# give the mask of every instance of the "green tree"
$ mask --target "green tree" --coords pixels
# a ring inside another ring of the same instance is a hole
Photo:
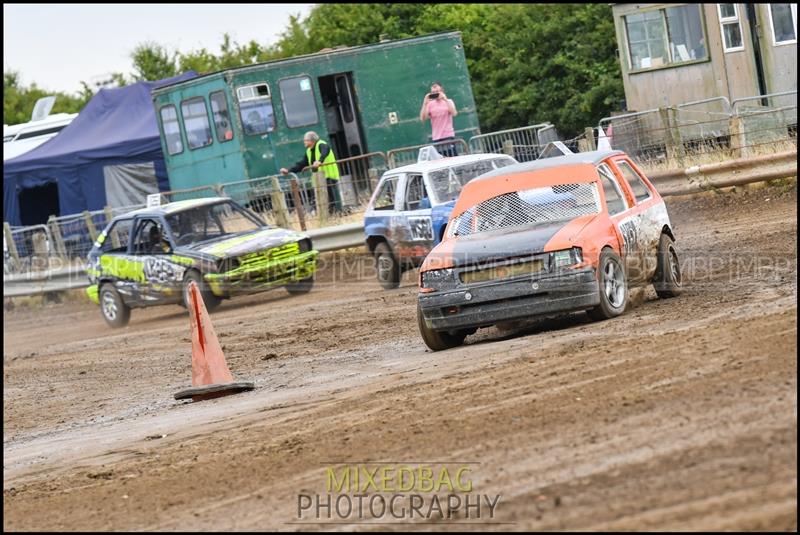
[[[91,94],[81,93],[76,96],[60,92],[48,91],[37,87],[35,83],[25,87],[21,82],[20,74],[16,71],[4,71],[4,106],[3,119],[5,124],[18,124],[30,121],[31,115],[36,102],[40,98],[51,95],[56,96],[55,104],[51,113],[75,113],[80,111],[91,98]]]
[[[174,76],[177,74],[176,60],[177,52],[170,53],[166,48],[156,43],[150,42],[145,42],[138,45],[131,54],[134,70],[133,78],[136,82],[146,80],[153,81]]]

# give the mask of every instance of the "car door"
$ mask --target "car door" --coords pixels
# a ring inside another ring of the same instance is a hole
[[[132,290],[141,304],[157,304],[179,300],[181,296],[181,282],[182,268],[171,260],[173,246],[169,240],[165,221],[159,217],[145,216],[136,219],[134,223],[134,233],[131,242],[131,255],[133,263],[137,265],[137,271],[133,272],[136,276]],[[161,240],[154,241],[153,237],[155,229],[159,229]]]
[[[632,209],[634,204],[627,190],[622,187],[619,179],[607,161],[597,166],[598,173],[603,187],[608,213],[620,242],[621,257],[626,270],[628,280],[635,283],[641,279],[639,239],[638,229],[635,215]]]
[[[655,272],[657,260],[657,250],[663,227],[670,224],[665,204],[652,189],[652,185],[645,181],[636,167],[630,159],[624,156],[619,156],[611,159],[612,166],[624,188],[628,188],[628,193],[634,204],[631,209],[630,220],[635,227],[637,235],[637,250],[640,272],[639,278],[642,282],[650,280]]]
[[[368,241],[375,239],[385,238],[392,249],[396,248],[395,238],[391,227],[392,221],[398,214],[398,190],[401,180],[402,174],[387,175],[382,177],[371,200],[365,213],[364,223],[366,236]]]
[[[421,262],[433,246],[433,234],[431,220],[431,199],[422,173],[406,173],[406,179],[401,191],[401,212],[392,225],[397,238],[396,252],[399,256],[407,258],[414,262]]]

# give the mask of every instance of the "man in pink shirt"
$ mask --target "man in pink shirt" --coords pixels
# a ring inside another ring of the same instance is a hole
[[[457,115],[456,107],[452,99],[448,99],[441,84],[436,82],[431,85],[431,91],[424,97],[420,114],[420,120],[423,122],[430,117],[432,129],[432,140],[434,144],[455,139],[453,123],[453,117]],[[446,144],[436,147],[438,152],[445,156],[457,156],[455,144]]]

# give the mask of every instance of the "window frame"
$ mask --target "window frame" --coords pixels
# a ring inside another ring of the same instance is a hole
[[[186,144],[184,138],[184,130],[181,117],[177,109],[177,107],[173,102],[160,106],[158,115],[159,121],[159,125],[161,129],[168,156],[175,156],[183,153],[186,149]],[[164,128],[163,110],[171,106],[175,111],[175,121],[178,126],[178,136],[181,142],[181,150],[173,153],[169,151],[169,147],[166,132]]]
[[[745,50],[745,44],[738,4],[732,4],[735,13],[733,17],[723,17],[722,12],[722,8],[723,4],[716,4],[722,43],[724,53],[737,52]],[[734,23],[738,25],[741,42],[741,45],[736,47],[727,47],[726,36],[724,29],[726,25],[734,24]]]
[[[394,174],[387,176],[381,180],[376,188],[376,192],[374,200],[371,203],[371,209],[374,211],[397,211],[397,197],[398,187],[403,176],[402,174]],[[377,200],[381,197],[381,191],[386,185],[388,183],[394,181],[394,190],[392,193],[392,204],[382,207],[377,207],[376,204]]]
[[[431,199],[427,189],[424,173],[419,172],[417,173],[407,173],[405,183],[403,199],[402,206],[403,204],[403,211],[414,211],[424,209],[419,206],[421,203],[423,198]],[[418,206],[412,209],[409,204],[409,193],[411,190],[413,182],[418,178],[421,189],[420,193],[423,194],[417,201],[414,201]]]
[[[221,89],[209,93],[208,98],[210,106],[209,106],[214,129],[217,140],[220,143],[225,143],[233,140],[235,136],[233,125],[233,121],[228,104],[226,92]],[[213,110],[212,98],[216,95],[221,95],[223,101],[225,105],[225,110],[227,114],[229,124],[228,131],[230,131],[231,135],[230,139],[224,139],[220,138],[220,133],[216,122],[214,108]]]
[[[181,107],[181,119],[184,125],[184,129],[186,132],[187,147],[192,151],[205,148],[214,144],[213,133],[210,137],[210,142],[193,148],[189,142],[188,130],[186,128],[186,119],[184,115],[183,108],[184,104],[193,101],[200,100],[204,104],[205,116],[208,126],[210,132],[212,128],[212,121],[209,120],[209,107],[205,99],[202,95],[187,98],[180,101]],[[189,117],[191,118],[200,117],[200,115]]]
[[[775,27],[772,12],[772,4],[764,4],[767,8],[770,25],[773,47],[791,45],[797,43],[797,23],[796,4],[788,4],[790,8],[790,13],[792,17],[793,26],[794,28],[795,38],[791,40],[781,41],[777,41],[775,31]],[[792,9],[793,5],[795,9]]]
[[[99,252],[101,255],[112,254],[126,254],[129,249],[134,229],[134,223],[135,221],[133,217],[123,217],[113,222],[109,228],[104,242],[100,247]],[[130,222],[130,226],[128,238],[128,243],[124,246],[113,248],[113,242],[112,233],[120,224],[124,224]],[[106,244],[111,244],[111,248],[107,250],[103,250]]]
[[[313,78],[310,75],[303,73],[298,74],[282,78],[278,80],[279,94],[280,92],[281,109],[284,115],[284,119],[287,128],[295,129],[296,128],[303,128],[320,124],[320,115],[317,106],[316,94],[314,90]],[[310,90],[316,118],[314,122],[295,125],[291,125],[289,121],[289,115],[286,108],[286,102],[284,98],[284,92],[281,83],[288,80],[300,79],[298,78],[306,78],[309,80]]]
[[[163,217],[156,215],[142,215],[134,217],[131,233],[131,237],[129,241],[128,253],[132,255],[151,256],[165,254],[173,254],[175,249],[174,241],[171,234],[169,227]],[[143,227],[149,222],[155,222],[162,230],[162,237],[170,246],[170,252],[165,252],[159,251],[155,252],[149,251],[141,252],[137,251],[136,244],[136,240],[140,237]]]
[[[245,136],[263,136],[277,130],[277,120],[275,114],[275,110],[272,93],[269,83],[265,81],[249,83],[234,87],[236,103],[242,127],[242,131]],[[267,101],[272,110],[273,122],[271,130],[268,122],[266,122],[267,130],[260,132],[248,132],[246,127],[248,123],[242,114],[243,110],[242,103],[252,102],[251,101]],[[246,88],[261,86],[265,86],[267,90],[267,95],[256,96],[243,99],[240,97],[239,90]]]
[[[630,192],[634,205],[640,205],[655,197],[651,187],[644,179],[640,173],[629,160],[622,158],[613,160],[614,166],[619,172],[621,178],[621,182],[624,182]],[[639,200],[630,181],[625,174],[623,170],[623,164],[633,173],[633,176],[638,178],[640,182],[644,187],[648,194],[646,198]]]
[[[634,74],[679,67],[711,61],[711,52],[709,48],[708,31],[707,33],[705,13],[702,8],[703,4],[676,4],[674,5],[665,5],[655,6],[651,8],[638,10],[621,16],[622,23],[625,41],[624,45],[627,55],[628,74]],[[666,40],[665,47],[669,61],[665,64],[656,66],[635,68],[633,65],[628,29],[627,16],[652,12],[656,10],[660,14],[662,23],[665,30],[664,34]],[[669,45],[669,30],[666,19],[666,9],[683,7],[686,6],[693,6],[697,7],[700,20],[700,26],[705,48],[705,57],[701,58],[690,59],[685,61],[672,61],[672,52]]]
[[[607,162],[601,162],[595,166],[598,173],[598,177],[600,189],[603,191],[603,201],[610,217],[614,217],[624,213],[632,208],[631,200],[629,199],[628,195],[622,186],[619,179],[609,163]],[[624,207],[621,211],[615,213],[611,213],[608,201],[602,181],[603,181],[603,173],[599,170],[604,166],[608,171],[607,175],[612,185],[619,196],[623,201]]]

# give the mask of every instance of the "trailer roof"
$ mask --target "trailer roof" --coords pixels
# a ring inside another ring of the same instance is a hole
[[[168,91],[176,87],[192,85],[218,75],[229,72],[241,73],[269,66],[284,66],[302,62],[312,58],[348,55],[371,48],[392,48],[405,45],[412,41],[424,42],[462,35],[460,31],[448,31],[420,36],[389,40],[377,43],[352,46],[341,45],[333,48],[326,48],[314,53],[267,61],[246,66],[225,69],[201,75],[185,82],[179,82],[160,87],[152,92],[154,96]]]

